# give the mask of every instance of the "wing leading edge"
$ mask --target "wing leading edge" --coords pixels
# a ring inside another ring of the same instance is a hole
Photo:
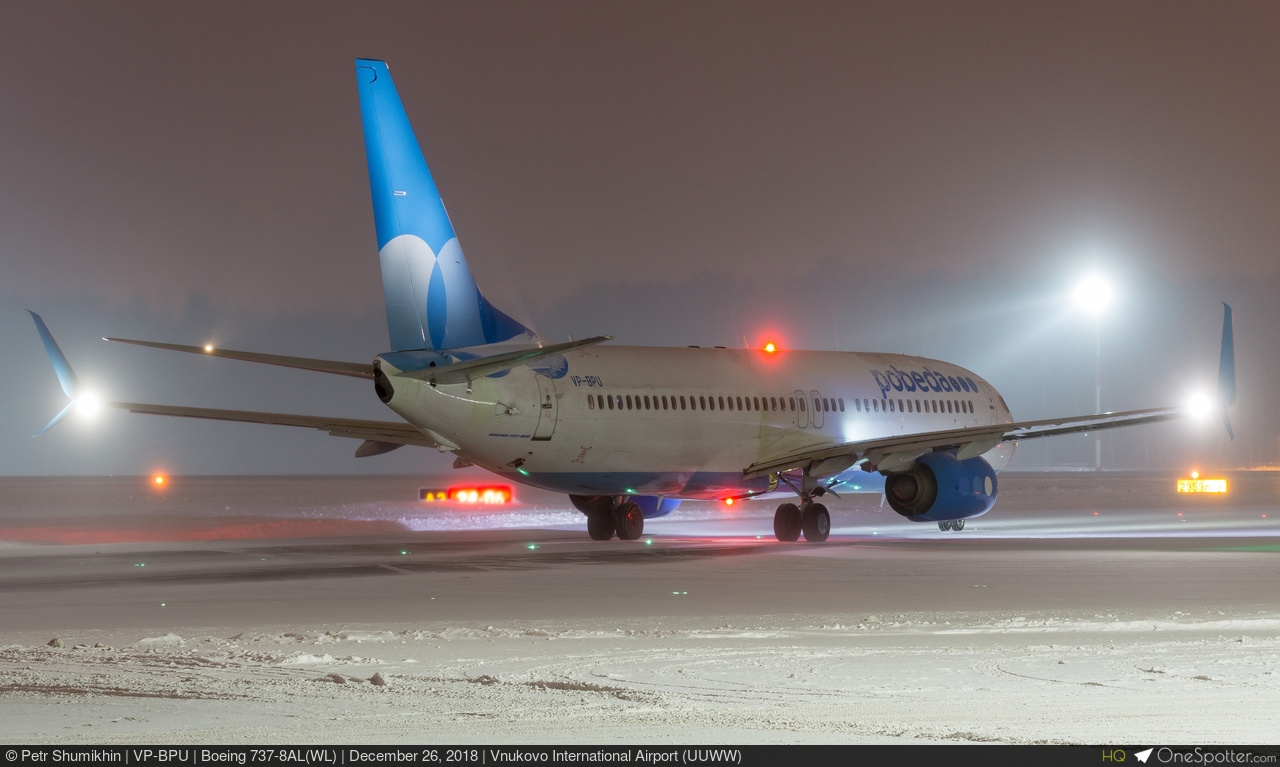
[[[906,464],[926,452],[955,449],[961,459],[978,456],[1005,441],[1014,441],[1126,427],[1161,422],[1185,415],[1183,408],[1156,408],[1115,413],[1020,422],[900,435],[878,439],[811,448],[753,464],[743,471],[745,479],[798,469],[819,469],[818,474],[837,473],[861,461],[878,470],[890,470]]]

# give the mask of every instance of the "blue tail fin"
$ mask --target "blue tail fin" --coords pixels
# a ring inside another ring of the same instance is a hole
[[[1236,388],[1232,312],[1231,307],[1224,302],[1224,315],[1220,359],[1219,380],[1218,384],[1219,392],[1219,402],[1223,422],[1228,434],[1229,438],[1233,440],[1234,436],[1227,411],[1227,406],[1235,403],[1237,395]]]
[[[81,396],[81,387],[78,378],[41,317],[37,314],[28,310],[35,324],[39,335],[63,391],[72,401],[34,436],[40,436],[64,419],[75,407],[77,397]]]
[[[391,348],[396,351],[423,349],[456,349],[506,341],[522,336],[534,337],[533,332],[492,306],[478,290],[385,62],[360,58],[355,61]]]

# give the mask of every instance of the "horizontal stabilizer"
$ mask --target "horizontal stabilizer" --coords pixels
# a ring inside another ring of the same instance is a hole
[[[117,338],[104,338],[103,340],[141,346],[238,360],[370,379],[374,377],[373,364],[355,363],[230,350],[204,346],[192,346]]]
[[[288,414],[116,402],[106,405],[136,413],[180,417],[301,427],[326,431],[333,436],[354,438],[381,443],[389,443],[437,447],[438,443],[407,423],[337,418]]]
[[[611,340],[612,336],[602,336],[523,350],[444,365],[405,372],[400,375],[428,381],[434,384],[446,384],[468,382],[544,358],[561,354],[574,349]]]

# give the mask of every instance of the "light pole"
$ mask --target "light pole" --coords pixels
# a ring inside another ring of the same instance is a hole
[[[1113,290],[1110,282],[1101,275],[1094,274],[1086,277],[1078,284],[1072,295],[1073,302],[1077,309],[1090,318],[1093,322],[1095,334],[1095,414],[1101,414],[1101,318],[1113,301]],[[1095,431],[1095,471],[1101,471],[1101,431]]]

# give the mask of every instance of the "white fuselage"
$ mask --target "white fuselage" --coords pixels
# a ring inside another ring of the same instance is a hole
[[[1010,422],[1010,412],[992,385],[959,366],[931,359],[889,354],[731,349],[593,346],[572,351],[544,366],[518,367],[506,374],[463,384],[436,385],[402,375],[384,359],[381,363],[396,392],[388,404],[398,414],[469,461],[512,480],[572,494],[601,495],[651,494],[674,498],[718,498],[770,489],[768,477],[743,481],[743,469],[756,462],[813,447],[906,434]],[[984,456],[998,471],[1007,464],[1013,445],[999,445]]]

